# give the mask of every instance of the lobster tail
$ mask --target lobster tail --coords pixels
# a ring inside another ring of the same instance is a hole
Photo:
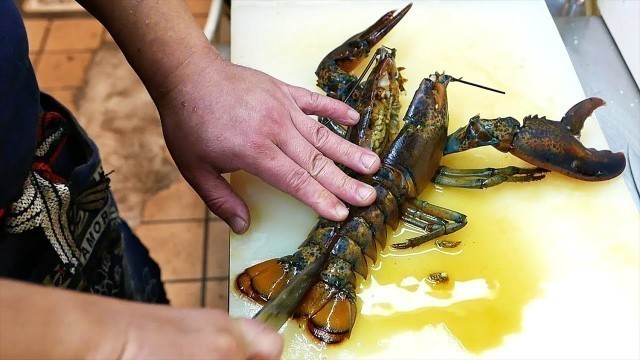
[[[246,269],[243,273],[238,276],[236,280],[236,285],[240,291],[255,301],[262,304],[266,303],[271,298],[277,295],[293,276],[293,269],[286,263],[278,259],[271,259],[255,265]]]
[[[348,338],[354,325],[357,312],[355,301],[350,293],[340,292],[331,299],[317,312],[307,320],[307,325],[311,333],[317,338],[329,344],[338,343]]]
[[[349,263],[341,258],[333,257],[329,261],[325,269],[320,275],[320,280],[307,293],[297,308],[296,316],[307,318],[307,325],[310,332],[317,338],[327,343],[337,343],[349,337],[352,328],[355,322],[357,312],[355,300],[355,286],[356,278]]]

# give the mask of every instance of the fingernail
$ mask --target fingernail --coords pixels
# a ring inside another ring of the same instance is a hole
[[[348,209],[343,205],[345,204],[338,204],[335,208],[336,213],[339,218],[342,219],[346,218],[348,214]]]
[[[360,187],[358,190],[358,194],[361,199],[361,200],[365,201],[373,194],[375,190],[371,187]]]
[[[370,154],[366,154],[361,157],[361,162],[367,169],[371,169],[372,165],[373,166],[377,159],[377,156]]]
[[[234,216],[230,221],[230,226],[235,233],[237,234],[241,234],[245,232],[246,230],[246,221],[238,216]]]
[[[360,120],[360,114],[356,111],[352,109],[350,109],[347,113],[348,117],[352,120],[357,122],[358,121]]]

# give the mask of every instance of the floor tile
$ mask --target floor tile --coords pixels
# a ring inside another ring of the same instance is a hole
[[[77,113],[77,108],[75,104],[74,98],[78,89],[51,89],[51,90],[42,87],[42,91],[47,93],[52,96],[69,109],[73,114]]]
[[[206,25],[207,15],[194,15],[196,22],[202,30],[203,28],[204,30],[205,23]]]
[[[189,185],[181,176],[176,180],[168,188],[158,193],[146,201],[143,212],[142,221],[167,220],[200,219],[204,220],[206,207],[203,202],[194,190]]]
[[[193,15],[207,15],[209,11],[212,0],[191,0],[186,0],[186,2]],[[213,0],[214,1],[223,1],[221,0]]]
[[[201,307],[201,301],[202,283],[199,279],[198,281],[180,282],[164,283],[167,296],[172,306],[181,307]]]
[[[25,19],[24,21],[27,33],[29,45],[29,53],[35,53],[40,51],[46,32],[50,22],[48,19]]]
[[[91,60],[92,52],[82,52],[70,54],[43,54],[40,59],[37,69],[37,76],[39,84],[41,88],[53,88],[78,87],[82,85],[85,79],[85,75],[86,69]]]
[[[68,15],[75,14],[86,14],[86,11],[76,1],[70,0],[15,0],[16,3],[20,5],[20,9],[29,16],[43,16],[56,17],[62,14]]]
[[[72,50],[92,50],[97,48],[102,40],[103,27],[97,20],[88,17],[79,19],[55,19],[51,25],[49,35],[46,43],[44,47],[44,51]]]
[[[40,54],[29,54],[29,58],[33,67],[34,70],[36,70],[41,56]]]
[[[102,40],[106,42],[106,41],[110,42],[114,42],[114,40],[110,33],[105,29],[102,35]]]
[[[205,307],[222,309],[228,311],[228,280],[220,280],[218,281],[207,281],[206,284],[205,303]]]
[[[184,279],[202,279],[203,263],[204,222],[184,221],[183,222],[152,224],[143,224],[137,227],[135,231],[144,244],[148,247],[151,257],[155,259],[160,265],[163,280]]]
[[[212,221],[208,221],[207,248],[207,270],[206,277],[227,277],[229,273],[229,227],[222,221],[218,220]]]

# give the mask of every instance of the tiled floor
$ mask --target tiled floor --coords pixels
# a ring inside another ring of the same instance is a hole
[[[169,187],[156,194],[144,204],[141,223],[134,230],[150,250],[151,254],[160,264],[168,295],[174,306],[203,306],[227,309],[228,269],[228,228],[222,221],[211,214],[188,184],[181,177]],[[77,110],[75,96],[86,80],[86,69],[103,41],[113,41],[101,24],[87,14],[76,14],[24,15],[30,46],[30,55],[41,89],[53,95],[73,111]],[[186,0],[198,23],[204,27],[211,0]],[[228,11],[224,11],[214,40],[216,44],[229,45],[229,26]]]

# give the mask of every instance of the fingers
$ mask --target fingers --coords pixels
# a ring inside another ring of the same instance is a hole
[[[191,184],[210,210],[228,224],[235,233],[240,234],[244,233],[248,229],[250,222],[250,217],[248,208],[246,204],[238,194],[234,192],[229,183],[218,173],[212,170],[203,170],[197,177],[197,182]]]
[[[344,103],[335,99],[310,91],[300,87],[290,86],[289,91],[292,97],[300,109],[306,114],[311,114],[329,118],[344,125],[355,125],[359,120],[359,113]]]
[[[241,318],[236,320],[240,332],[246,343],[248,359],[275,359],[273,360],[280,359],[282,353],[284,342],[282,336],[264,324],[254,320]]]
[[[341,170],[328,158],[310,144],[309,141],[299,134],[288,135],[286,140],[278,144],[281,150],[287,155],[309,174],[309,179],[315,179],[318,183],[341,199],[351,204],[359,206],[364,206],[370,204],[375,198],[375,191],[370,185],[362,183],[348,176]],[[337,136],[329,132],[324,126],[319,126],[321,148],[328,148],[333,145],[331,139],[346,143],[348,151],[356,152],[355,146],[341,139]],[[356,168],[363,168],[362,163]]]
[[[255,159],[255,163],[248,167],[249,171],[275,187],[293,196],[313,209],[321,216],[333,221],[342,221],[348,216],[348,210],[344,204],[330,191],[318,182],[310,173],[295,162],[291,157],[287,155],[279,148],[275,144],[271,144],[271,147],[264,152],[265,158],[259,159]],[[298,150],[293,150],[289,149],[290,152],[297,153]],[[290,140],[285,142],[290,148]],[[347,191],[341,191],[343,194]],[[308,143],[307,147],[311,147]],[[298,137],[302,138],[299,134]]]
[[[351,169],[363,174],[371,174],[378,170],[380,163],[379,157],[373,152],[350,142],[331,132],[328,128],[308,117],[304,115],[293,119],[293,123],[306,140],[318,150],[331,159],[349,167]]]

